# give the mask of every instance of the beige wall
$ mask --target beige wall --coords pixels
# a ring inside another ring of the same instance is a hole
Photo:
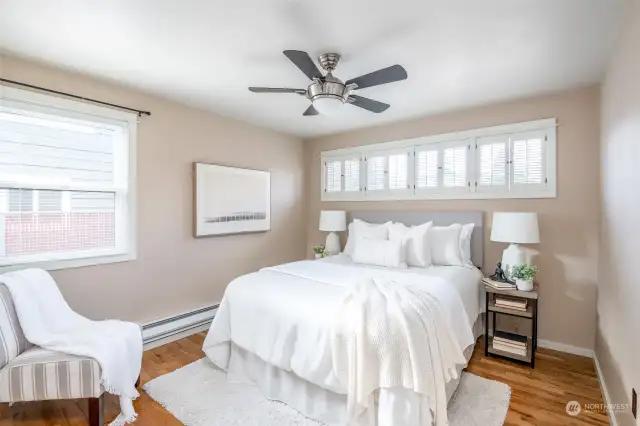
[[[56,271],[54,275],[70,305],[80,313],[95,319],[113,317],[142,322],[179,313],[219,301],[228,282],[233,278],[261,267],[298,259],[304,256],[303,177],[303,145],[300,139],[250,125],[69,72],[62,71],[0,55],[0,73],[2,77],[151,111],[152,116],[142,118],[138,129],[137,184],[138,256],[137,261]],[[192,238],[192,182],[191,169],[194,160],[272,171],[272,230],[265,233],[197,239]]]
[[[305,167],[307,171],[308,220],[307,227],[307,247],[324,242],[324,234],[318,231],[319,210],[324,209],[369,210],[481,210],[486,212],[485,225],[489,232],[493,211],[534,211],[539,213],[541,244],[530,247],[541,251],[535,262],[540,268],[539,276],[541,300],[539,338],[592,350],[594,344],[598,225],[599,145],[599,89],[594,86],[565,92],[434,116],[314,139],[305,143]],[[327,150],[526,121],[553,117],[558,118],[558,197],[554,199],[367,202],[320,202],[320,152]],[[485,254],[485,271],[491,271],[506,245],[491,242],[486,231]]]
[[[640,2],[634,1],[608,70],[602,89],[601,193],[602,211],[600,234],[601,241],[597,307],[598,313],[596,352],[612,403],[629,403],[632,386],[640,393],[640,371],[637,366],[640,359],[640,278],[638,272],[638,262],[640,258],[640,67]],[[637,424],[629,412],[617,414],[620,426]]]

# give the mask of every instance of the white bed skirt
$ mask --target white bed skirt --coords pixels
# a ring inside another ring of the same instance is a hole
[[[228,380],[233,381],[249,382],[255,384],[266,398],[283,402],[310,418],[332,426],[343,426],[347,424],[346,419],[347,396],[324,389],[301,378],[292,372],[283,370],[265,362],[259,357],[232,344],[228,372]],[[411,391],[399,388],[392,389],[380,389],[376,398],[376,409],[368,412],[374,419],[364,418],[357,424],[348,426],[428,426],[432,424],[432,415],[425,399]],[[476,338],[482,334],[484,317],[483,313],[478,318],[474,326],[474,334]],[[459,378],[448,383],[446,389],[448,402],[459,384]],[[465,349],[464,354],[467,361],[471,358],[474,347],[473,345]],[[464,366],[458,368],[458,378]]]

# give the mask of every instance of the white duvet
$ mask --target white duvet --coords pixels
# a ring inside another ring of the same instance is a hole
[[[343,264],[337,259],[331,262],[298,262],[267,269],[238,278],[229,285],[204,344],[205,353],[222,369],[228,370],[232,343],[280,369],[293,372],[298,376],[329,391],[347,395],[355,405],[354,414],[366,408],[371,389],[385,384],[380,375],[373,381],[363,374],[355,375],[358,365],[354,365],[345,373],[344,365],[349,365],[349,348],[354,345],[336,337],[353,336],[357,331],[348,317],[355,312],[378,315],[367,320],[372,323],[389,322],[396,330],[402,327],[403,346],[397,350],[398,341],[390,334],[365,335],[360,327],[360,343],[367,339],[382,339],[378,353],[359,359],[359,367],[374,368],[379,373],[384,363],[386,369],[398,367],[384,360],[380,354],[406,354],[409,347],[413,359],[407,364],[412,375],[399,385],[430,395],[430,407],[436,415],[436,387],[450,379],[450,365],[464,361],[461,351],[474,343],[471,327],[481,309],[476,285],[464,284],[474,280],[458,280],[456,284],[443,279],[451,269],[412,269],[400,271]],[[450,339],[445,357],[432,355],[438,339]],[[406,310],[411,301],[425,303],[425,299],[432,299],[431,309]],[[374,309],[363,302],[367,292],[377,292],[378,307]],[[419,327],[417,323],[432,315],[436,310],[439,316],[426,327]],[[390,315],[388,309],[406,311],[400,315]],[[444,416],[436,416],[436,421],[446,421],[446,400]],[[403,284],[396,289],[389,284],[390,280]],[[366,392],[358,394],[354,387],[354,383]],[[396,371],[407,371],[406,364]],[[411,372],[411,365],[421,367]]]

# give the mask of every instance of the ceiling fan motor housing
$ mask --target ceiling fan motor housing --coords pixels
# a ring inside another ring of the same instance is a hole
[[[314,80],[314,83],[309,86],[307,92],[307,97],[312,101],[318,97],[331,98],[335,98],[340,100],[345,103],[348,102],[348,99],[355,85],[346,85],[340,80],[334,77],[329,73],[322,79],[318,79]]]

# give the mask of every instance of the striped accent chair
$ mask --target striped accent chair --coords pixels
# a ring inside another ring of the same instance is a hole
[[[8,403],[47,400],[89,398],[89,422],[91,426],[103,426],[103,389],[100,383],[101,370],[97,361],[91,358],[75,356],[47,350],[30,344],[26,339],[20,326],[15,308],[9,290],[0,283],[0,403]]]

